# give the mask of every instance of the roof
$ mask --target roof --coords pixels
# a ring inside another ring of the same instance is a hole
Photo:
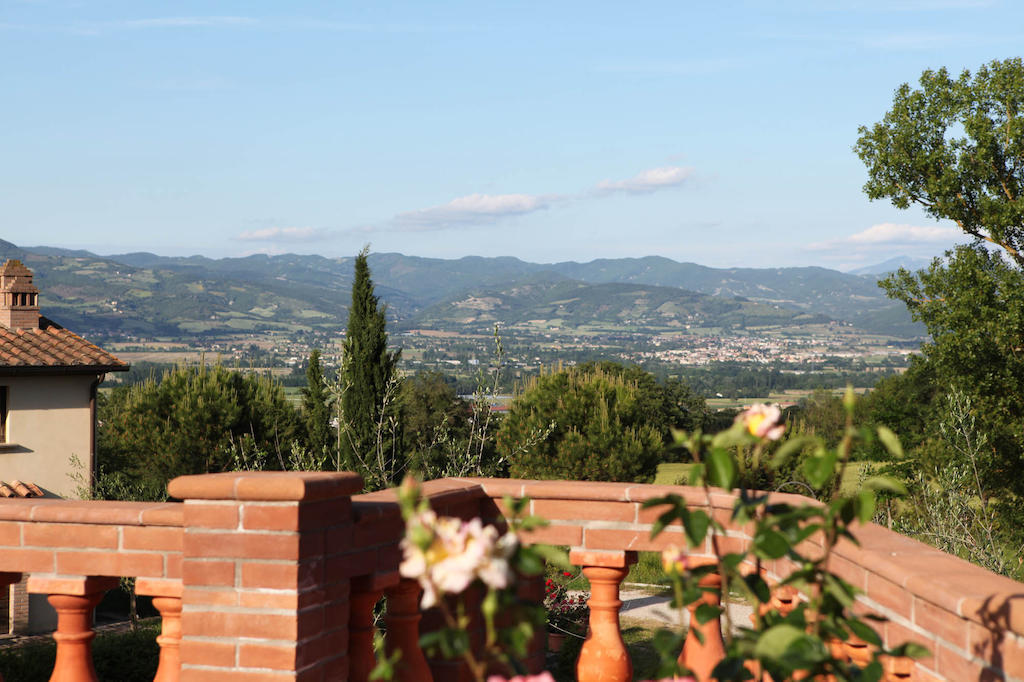
[[[7,276],[32,276],[32,271],[27,268],[20,260],[14,259],[9,259],[0,268],[0,274]]]
[[[40,317],[38,329],[13,329],[0,325],[0,374],[23,373],[61,373],[127,371],[130,365],[44,317]]]
[[[6,483],[0,479],[0,498],[11,498],[15,497],[20,498],[43,497],[44,493],[39,487],[30,482],[24,482],[17,480],[12,480]]]

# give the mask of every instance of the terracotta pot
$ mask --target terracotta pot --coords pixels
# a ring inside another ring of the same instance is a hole
[[[559,652],[564,645],[568,635],[562,632],[553,632],[549,631],[547,634],[547,647],[549,652]]]

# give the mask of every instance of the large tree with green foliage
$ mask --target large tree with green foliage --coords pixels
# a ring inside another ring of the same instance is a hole
[[[310,354],[305,374],[306,378],[306,386],[301,389],[302,401],[302,413],[308,445],[314,456],[323,457],[336,449],[335,442],[330,425],[331,415],[329,394],[321,363],[321,355],[319,349],[314,349]]]
[[[1024,265],[1024,122],[1024,63],[1019,57],[982,66],[973,75],[967,70],[954,80],[945,69],[923,72],[917,90],[904,83],[896,90],[892,107],[880,122],[871,127],[861,127],[855,149],[868,168],[869,178],[864,188],[870,199],[889,199],[900,209],[917,203],[933,218],[952,220],[967,234],[1000,247],[1019,266]]]
[[[953,79],[944,69],[923,72],[918,89],[905,84],[896,91],[890,111],[874,127],[861,127],[856,149],[870,174],[864,190],[873,199],[887,198],[900,209],[919,204],[931,217],[954,221],[974,242],[947,252],[945,263],[937,258],[928,269],[913,274],[902,270],[882,282],[890,296],[905,301],[914,318],[925,324],[932,340],[922,346],[927,372],[918,367],[918,376],[929,376],[940,391],[956,391],[974,418],[970,423],[987,442],[986,450],[973,461],[984,486],[1001,491],[1002,510],[1013,513],[1024,490],[1024,358],[1021,350],[1024,333],[1024,253],[1024,61],[1018,58],[990,63]],[[933,413],[924,417],[932,424],[942,424],[946,401],[933,399]]]
[[[663,385],[642,369],[606,362],[586,364],[544,374],[531,380],[513,402],[497,436],[499,453],[509,461],[511,475],[515,477],[580,480],[652,481],[657,465],[664,459],[672,428],[694,429],[702,426],[705,414],[703,401],[680,382]]]
[[[159,381],[152,379],[130,386],[114,388],[99,414],[98,445],[98,465],[101,475],[116,476],[124,483],[117,487],[134,491],[133,497],[163,498],[168,480],[179,475],[220,472],[236,468],[240,462],[262,460],[267,468],[285,468],[293,440],[300,432],[298,415],[288,402],[281,388],[268,377],[234,371],[219,365],[211,367],[203,365],[179,367],[165,373]]]
[[[368,488],[383,488],[395,483],[402,469],[399,451],[399,413],[398,409],[399,381],[396,370],[401,350],[389,351],[385,317],[386,307],[381,305],[375,293],[367,258],[367,246],[356,257],[346,336],[343,343],[341,382],[340,447],[343,465],[363,475]]]

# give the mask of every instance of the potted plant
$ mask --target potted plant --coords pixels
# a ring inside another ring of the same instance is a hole
[[[580,590],[570,590],[569,585],[578,577],[567,571],[561,571],[554,576],[546,578],[544,606],[545,607],[549,650],[554,651],[560,650],[567,636],[584,637],[587,630],[589,618],[589,608],[587,604],[590,596],[588,592]]]

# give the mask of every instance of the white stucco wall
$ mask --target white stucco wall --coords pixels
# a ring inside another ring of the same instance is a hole
[[[76,497],[77,484],[70,478],[72,454],[77,456],[85,468],[89,466],[92,443],[92,415],[90,407],[90,387],[97,377],[93,375],[67,375],[63,376],[32,376],[0,377],[0,386],[6,386],[8,391],[8,416],[7,445],[0,446],[0,480],[9,481],[13,479],[33,482],[48,493],[66,497]],[[88,481],[90,472],[83,468],[82,472]]]

